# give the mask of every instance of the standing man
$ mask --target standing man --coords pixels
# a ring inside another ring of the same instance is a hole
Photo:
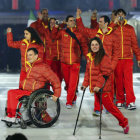
[[[42,9],[41,12],[42,18],[41,23],[44,28],[48,28],[49,19],[48,14],[48,9]],[[38,24],[38,21],[33,22],[30,26],[30,27],[34,28],[39,34]],[[45,37],[41,35],[40,35],[43,42],[45,45]]]
[[[110,20],[108,16],[105,15],[100,17],[99,20],[99,28],[91,29],[84,27],[81,17],[80,18],[81,10],[79,9],[77,9],[77,17],[76,21],[77,25],[78,28],[81,33],[87,35],[87,37],[91,39],[91,38],[95,37],[95,36],[100,38],[102,40],[103,46],[105,50],[106,54],[108,54],[110,56],[112,64],[112,70],[114,71],[118,61],[118,48],[117,44],[118,44],[117,40],[117,36],[112,32],[112,28],[107,26],[110,24]],[[95,95],[94,110],[93,115],[98,115],[100,114],[99,110],[100,112],[100,105],[99,100],[96,95],[95,93]],[[114,81],[113,74],[112,77],[112,88],[113,90]],[[112,99],[113,101],[114,92],[112,89]]]
[[[122,9],[118,9],[116,13],[116,16],[119,16],[118,28],[116,29],[116,33],[119,38],[119,42],[121,42],[117,45],[119,45],[119,60],[117,66],[115,70],[116,88],[117,89],[116,93],[117,105],[118,108],[122,108],[125,102],[126,102],[127,109],[130,110],[136,109],[135,102],[136,97],[135,97],[133,89],[133,53],[135,53],[137,61],[138,61],[138,65],[140,68],[140,49],[138,46],[137,38],[133,27],[127,23],[126,18],[125,20],[126,12]],[[124,93],[126,93],[126,100],[124,94]]]
[[[72,108],[72,104],[75,103],[77,97],[76,96],[76,90],[78,82],[79,76],[80,67],[81,53],[82,50],[85,57],[88,52],[87,41],[82,35],[79,31],[76,26],[75,18],[71,15],[70,15],[66,17],[66,21],[67,27],[66,29],[58,30],[57,30],[58,32],[55,38],[60,40],[61,41],[60,54],[61,67],[63,76],[66,84],[67,96],[66,108],[70,109]]]

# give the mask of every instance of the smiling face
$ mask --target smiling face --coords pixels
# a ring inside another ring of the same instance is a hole
[[[90,45],[91,49],[91,51],[95,53],[98,52],[100,47],[98,42],[95,40],[94,39],[91,43],[91,47]]]
[[[24,30],[24,36],[27,41],[31,41],[31,33],[26,30]]]
[[[55,25],[56,20],[54,19],[50,19],[50,26],[52,29]]]
[[[68,20],[68,22],[66,22],[68,27],[71,28],[75,27],[76,21],[75,23],[75,18],[74,17],[70,17]]]
[[[34,54],[36,53],[32,50],[31,50],[27,52],[27,61],[32,64],[32,63],[36,61],[38,57],[38,54]]]
[[[101,17],[99,20],[99,28],[102,29],[107,28],[108,23],[105,23],[104,18],[105,17]]]
[[[45,9],[44,10],[43,9],[41,13],[42,15],[42,20],[44,21],[48,20],[48,11],[49,10]]]

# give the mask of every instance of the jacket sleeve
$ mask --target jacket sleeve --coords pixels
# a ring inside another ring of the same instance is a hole
[[[84,27],[84,25],[82,21],[82,18],[78,18],[77,20],[76,18],[76,24],[79,31],[83,34],[87,35],[87,37],[91,37],[90,38],[95,36],[97,32],[97,29],[91,29]]]
[[[51,38],[54,40],[61,40],[62,34],[62,30],[64,29],[58,29],[60,28],[53,27],[51,34]]]
[[[96,19],[92,19],[91,17],[91,27],[92,29],[99,28],[99,25],[97,21],[97,17]]]
[[[10,33],[7,33],[7,42],[8,46],[12,48],[16,48],[19,49],[22,41],[13,41],[13,36],[12,32],[8,32]]]
[[[140,47],[139,49],[137,38],[133,27],[132,26],[131,33],[131,40],[132,44],[131,42],[132,46],[132,49],[134,53],[136,56],[137,61],[140,61]]]
[[[87,60],[88,48],[88,40],[85,36],[81,36],[80,42],[82,49],[83,54]]]
[[[112,47],[112,56],[111,56],[112,70],[114,71],[116,67],[118,62],[118,58],[120,53],[118,52],[120,51],[119,46],[120,48],[119,42],[120,44],[119,39],[118,40],[116,35],[111,35],[113,36]]]
[[[88,87],[89,85],[89,68],[88,61],[86,65],[86,70],[83,83],[82,86]]]
[[[54,92],[54,96],[59,97],[60,97],[61,93],[61,86],[60,81],[56,74],[52,71],[50,67],[46,64],[46,68],[45,69],[42,73],[46,80],[47,81],[48,80],[52,85],[52,87]]]
[[[105,55],[102,60],[99,67],[100,71],[100,73],[98,77],[97,84],[96,82],[96,87],[102,88],[103,85],[105,81],[105,78],[102,76],[106,75],[104,76],[110,76],[112,72],[111,62],[111,58],[110,60],[109,56]]]
[[[42,45],[40,45],[38,49],[39,55],[39,59],[40,57],[43,61],[44,57],[44,46]]]
[[[42,24],[42,22],[39,18],[36,22],[36,25],[37,31],[41,36],[45,36],[45,34],[46,30]]]

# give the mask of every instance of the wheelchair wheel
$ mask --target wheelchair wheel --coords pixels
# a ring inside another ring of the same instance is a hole
[[[12,125],[12,123],[10,122],[6,122],[6,126],[10,128]]]
[[[46,89],[40,89],[38,90],[33,92],[30,97],[28,104],[28,111],[29,117],[34,125],[38,127],[45,128],[52,126],[57,120],[60,114],[60,104],[58,99],[57,102],[54,102],[52,99],[53,92],[50,91]]]
[[[20,115],[21,113],[23,118],[21,119],[21,123],[23,121],[27,124],[25,125],[29,125],[28,126],[32,124],[32,123],[29,117],[28,112],[28,107],[27,109],[28,103],[24,103],[22,102],[21,101],[22,105],[20,109]],[[24,125],[23,128],[24,130]],[[25,120],[22,120],[23,119]]]

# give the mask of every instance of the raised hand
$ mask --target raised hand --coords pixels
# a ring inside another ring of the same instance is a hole
[[[41,13],[41,12],[36,13],[38,14],[38,17],[41,21],[43,17]]]
[[[97,10],[95,9],[92,14],[91,18],[94,19],[98,18],[97,17]]]
[[[80,18],[80,16],[82,12],[79,8],[78,9],[77,7],[76,18]]]
[[[8,27],[7,29],[7,33],[10,32],[12,32],[12,28]]]

